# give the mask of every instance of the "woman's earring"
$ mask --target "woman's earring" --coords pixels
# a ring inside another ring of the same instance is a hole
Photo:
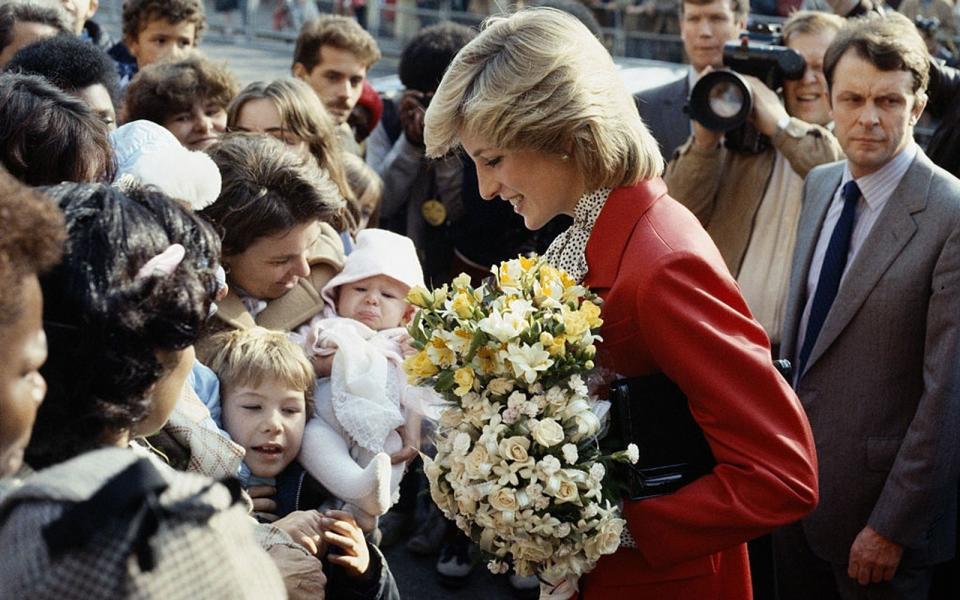
[[[561,160],[565,161],[569,160],[570,157],[569,154],[562,154],[561,156]]]

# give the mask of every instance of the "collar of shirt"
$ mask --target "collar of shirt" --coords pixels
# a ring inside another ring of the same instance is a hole
[[[611,188],[603,188],[582,194],[575,207],[573,224],[556,238],[550,245],[545,255],[548,262],[565,271],[573,278],[579,282],[586,276],[587,268],[585,253],[586,245],[591,232],[608,197],[611,192]]]
[[[856,179],[852,175],[849,168],[849,161],[845,167],[839,189],[840,191],[849,180],[855,180],[867,205],[871,211],[877,211],[883,207],[916,157],[919,148],[915,142],[911,141],[906,147],[885,165],[875,172]],[[838,193],[835,199],[840,197]]]

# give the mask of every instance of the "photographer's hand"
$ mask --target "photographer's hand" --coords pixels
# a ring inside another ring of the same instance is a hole
[[[410,143],[420,147],[424,144],[423,137],[424,121],[425,107],[424,109],[425,96],[422,92],[415,90],[406,90],[402,96],[399,105],[399,116],[402,128],[407,139]]]
[[[751,121],[759,132],[771,138],[775,135],[778,121],[789,116],[778,95],[761,81],[754,76],[744,75],[751,86],[754,106]]]

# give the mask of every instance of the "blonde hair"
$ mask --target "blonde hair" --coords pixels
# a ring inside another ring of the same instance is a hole
[[[258,327],[226,331],[213,335],[200,351],[199,359],[217,374],[222,386],[229,388],[240,386],[256,387],[271,379],[279,381],[284,385],[304,393],[308,418],[313,413],[313,392],[316,375],[302,348],[289,340],[286,333]]]
[[[345,199],[352,200],[352,192],[347,182],[342,157],[343,153],[336,132],[335,125],[316,94],[305,82],[295,79],[280,79],[270,82],[257,81],[250,84],[234,97],[227,108],[228,127],[235,127],[241,109],[247,102],[257,99],[268,99],[275,105],[280,117],[281,127],[293,133],[305,141],[319,166],[327,171]]]
[[[460,51],[445,74],[425,116],[426,154],[441,157],[460,145],[461,133],[482,138],[499,149],[525,149],[557,154],[571,154],[590,189],[631,185],[660,175],[664,165],[658,146],[639,116],[634,100],[625,88],[608,52],[580,21],[563,12],[548,8],[529,8],[508,17],[492,17],[485,21],[483,31]]]

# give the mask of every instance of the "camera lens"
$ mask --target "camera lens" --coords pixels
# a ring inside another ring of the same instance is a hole
[[[708,104],[712,112],[719,117],[726,119],[736,116],[743,108],[745,100],[742,88],[728,81],[722,81],[710,89],[708,96]]]
[[[688,111],[692,118],[710,130],[727,132],[744,123],[752,110],[752,97],[749,85],[743,77],[730,70],[716,70],[705,75],[693,86],[688,103]]]

